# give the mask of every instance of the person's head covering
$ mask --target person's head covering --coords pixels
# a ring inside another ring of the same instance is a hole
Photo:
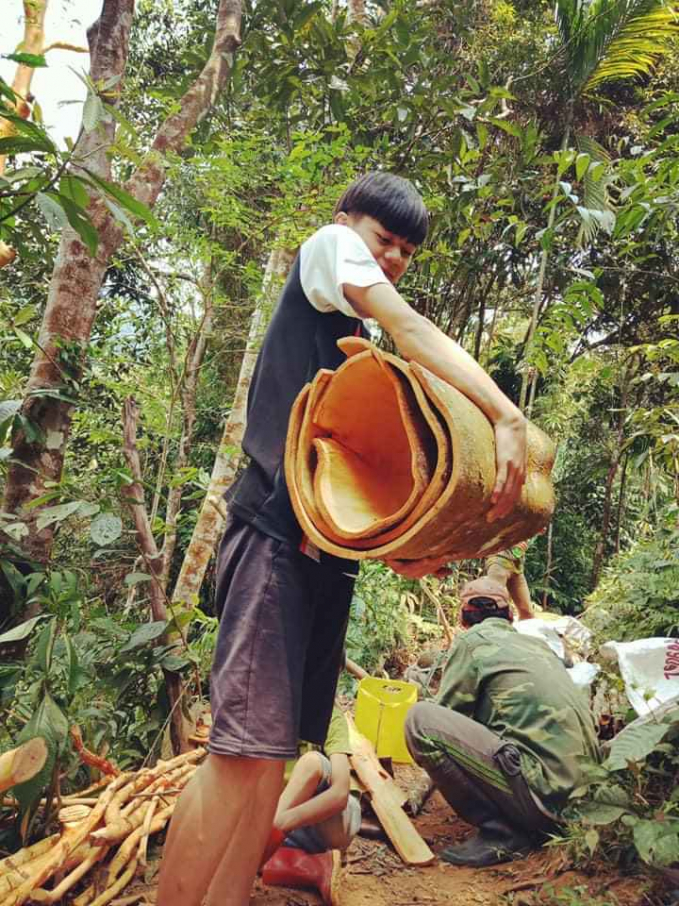
[[[461,606],[460,611],[460,621],[463,627],[477,624],[490,617],[496,617],[512,621],[513,616],[510,604],[510,596],[505,586],[494,580],[485,576],[467,583],[462,589],[460,593]]]

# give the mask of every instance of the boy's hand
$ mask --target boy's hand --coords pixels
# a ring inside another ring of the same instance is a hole
[[[425,558],[417,560],[395,560],[393,559],[384,561],[394,572],[406,578],[413,579],[420,579],[431,574],[437,578],[442,579],[452,574],[452,570],[447,565],[450,559],[448,556],[435,558]]]
[[[526,445],[527,423],[523,416],[497,421],[494,426],[496,449],[497,476],[491,499],[493,506],[486,516],[488,522],[504,517],[513,509],[519,499],[526,476],[526,462],[527,452]]]

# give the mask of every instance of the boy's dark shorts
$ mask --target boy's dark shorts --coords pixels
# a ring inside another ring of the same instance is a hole
[[[229,517],[218,556],[216,602],[220,623],[211,676],[212,727],[208,749],[214,754],[279,759],[296,758],[299,738],[322,745],[329,725],[339,672],[343,663],[343,649],[355,577],[345,574],[346,562],[322,556],[320,564],[300,552],[295,545],[264,534],[233,516]]]

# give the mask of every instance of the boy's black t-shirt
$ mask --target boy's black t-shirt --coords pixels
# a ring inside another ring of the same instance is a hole
[[[302,533],[291,504],[284,475],[284,455],[289,416],[293,403],[303,386],[312,380],[319,368],[336,369],[346,358],[337,346],[337,340],[349,336],[368,336],[361,320],[336,311],[322,312],[313,307],[303,290],[300,278],[300,255],[294,263],[265,336],[252,378],[247,405],[247,425],[242,445],[251,462],[226,495],[230,511],[265,534],[297,545],[301,543]],[[337,560],[356,573],[356,561]]]

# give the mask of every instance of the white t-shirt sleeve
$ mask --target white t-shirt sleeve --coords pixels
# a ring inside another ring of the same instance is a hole
[[[343,285],[348,284],[360,287],[366,287],[389,281],[371,253],[363,239],[352,228],[339,224],[331,224],[320,229],[302,245],[300,253],[300,277],[302,288],[311,305],[320,312],[339,311],[350,317],[359,317],[343,294]]]

